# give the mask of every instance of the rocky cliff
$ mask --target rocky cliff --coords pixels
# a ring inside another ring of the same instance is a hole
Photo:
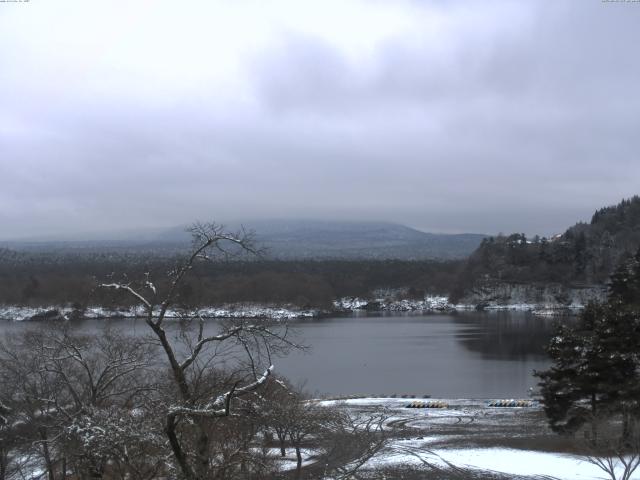
[[[478,308],[495,308],[519,306],[535,309],[572,309],[581,308],[591,301],[603,301],[606,297],[607,288],[603,285],[580,285],[566,286],[559,283],[539,283],[519,284],[503,282],[492,280],[477,281],[457,303],[468,305],[474,305]]]

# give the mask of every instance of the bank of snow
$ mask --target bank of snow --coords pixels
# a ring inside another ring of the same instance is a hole
[[[371,299],[365,299],[357,297],[345,297],[334,301],[334,307],[336,311],[343,312],[370,311],[393,312],[448,312],[478,310],[495,311],[531,311],[534,315],[543,316],[574,315],[583,309],[584,305],[580,303],[574,303],[567,305],[560,305],[552,303],[530,303],[522,302],[512,303],[495,301],[475,304],[471,303],[451,303],[446,296],[428,296],[423,299],[397,299],[384,297]]]
[[[606,296],[606,285],[584,285],[571,287],[556,283],[524,284],[516,284],[492,280],[484,280],[473,285],[457,303],[451,302],[446,296],[430,295],[417,299],[409,299],[409,289],[382,289],[372,292],[371,298],[346,297],[334,301],[334,309],[345,312],[360,310],[372,311],[405,312],[417,311],[424,312],[448,312],[465,310],[516,311],[530,311],[536,315],[545,316],[573,315],[580,311],[591,301],[602,301]]]
[[[76,309],[72,307],[61,307],[57,306],[41,307],[15,306],[0,306],[0,319],[20,321],[35,320],[100,319],[135,318],[145,316],[145,311],[141,307],[119,308],[107,308],[99,306],[92,306],[82,309]],[[167,318],[179,319],[188,316],[199,315],[204,318],[234,318],[284,320],[303,318],[312,318],[318,316],[321,312],[317,310],[305,309],[299,309],[289,306],[266,306],[250,305],[227,305],[220,307],[208,307],[192,310],[169,309],[166,313]]]
[[[334,308],[338,311],[355,311],[359,310],[376,311],[395,311],[399,312],[412,311],[437,311],[442,312],[455,310],[456,306],[449,303],[447,297],[441,296],[430,296],[423,299],[401,299],[385,298],[365,299],[357,297],[345,297],[334,301]]]
[[[317,317],[334,313],[351,313],[360,311],[379,312],[409,312],[432,313],[478,310],[501,311],[531,311],[534,315],[547,316],[572,315],[581,310],[584,304],[576,300],[569,304],[561,305],[554,303],[528,303],[524,301],[489,300],[485,298],[481,303],[451,303],[446,296],[433,295],[418,299],[403,298],[404,289],[379,291],[373,298],[347,297],[339,298],[333,302],[333,309],[328,310],[312,309],[301,309],[292,305],[229,304],[218,307],[204,307],[194,310],[169,309],[165,317],[178,319],[187,315],[199,315],[205,318],[236,318],[286,320]],[[99,306],[90,306],[79,310],[69,306],[45,306],[39,307],[8,305],[0,305],[0,319],[21,321],[28,320],[85,319],[108,318],[132,318],[146,316],[142,307],[110,308]]]

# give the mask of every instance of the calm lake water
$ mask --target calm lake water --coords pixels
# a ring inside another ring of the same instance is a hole
[[[333,318],[314,321],[298,322],[300,334],[312,348],[310,354],[294,353],[281,360],[278,370],[292,379],[307,379],[308,388],[322,393],[349,394],[429,394],[434,397],[526,397],[530,388],[537,384],[531,372],[547,368],[549,363],[543,347],[551,336],[553,321],[536,317],[524,312],[496,312],[488,313],[466,312],[457,314],[389,315]]]
[[[534,317],[525,312],[466,312],[453,314],[398,314],[362,315],[293,321],[298,341],[311,347],[308,352],[293,352],[289,356],[275,360],[276,372],[298,382],[306,382],[307,389],[318,394],[428,394],[434,397],[469,397],[482,398],[527,397],[529,388],[535,386],[537,380],[531,375],[534,369],[545,369],[550,364],[542,348],[551,336],[553,320]],[[76,323],[76,329],[96,333],[103,323],[138,334],[147,334],[144,322],[137,320],[119,320],[99,321],[93,320]],[[1,322],[0,332],[17,331],[36,325],[14,322]],[[212,331],[218,323],[211,321],[209,327]]]

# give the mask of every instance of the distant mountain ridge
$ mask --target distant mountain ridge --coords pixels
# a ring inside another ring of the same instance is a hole
[[[266,257],[273,259],[395,259],[412,260],[435,259],[463,259],[475,250],[486,236],[482,234],[441,234],[427,233],[402,225],[392,223],[300,220],[261,220],[244,223],[231,223],[226,226],[232,231],[242,227],[254,231],[256,243],[266,250]],[[126,236],[119,234],[116,240],[22,242],[4,242],[0,245],[17,250],[41,251],[52,250],[63,252],[102,252],[106,251],[154,253],[164,255],[182,252],[190,240],[185,226],[177,226],[172,228],[154,231],[128,232]]]
[[[275,258],[331,258],[386,259],[390,258],[403,259],[453,259],[466,257],[475,249],[486,236],[478,234],[436,234],[423,232],[401,225],[391,223],[369,222],[319,222],[306,221],[294,223],[286,222],[251,224],[248,226],[255,229],[257,242],[265,246]]]

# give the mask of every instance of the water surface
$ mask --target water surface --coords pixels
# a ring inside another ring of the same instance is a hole
[[[294,379],[307,379],[308,388],[322,393],[357,394],[427,394],[437,397],[527,397],[530,387],[535,387],[537,381],[532,375],[533,371],[548,368],[549,361],[543,349],[552,332],[552,321],[535,317],[526,312],[496,312],[490,313],[469,312],[454,314],[367,316],[324,319],[297,323],[299,333],[311,347],[311,354],[293,353],[280,361],[279,371]]]
[[[292,352],[286,357],[275,360],[276,371],[297,383],[306,382],[306,389],[319,394],[398,394],[431,395],[435,397],[527,397],[530,387],[535,387],[536,380],[532,375],[533,371],[547,368],[549,362],[542,348],[551,335],[553,321],[536,317],[524,312],[465,312],[453,314],[372,314],[293,321],[298,341],[310,347],[308,352]],[[76,323],[73,328],[96,335],[104,324],[138,335],[149,333],[142,320],[120,320],[89,320]],[[1,322],[0,332],[18,332],[27,328],[38,328],[36,323]],[[213,332],[219,324],[212,319],[206,329]]]

